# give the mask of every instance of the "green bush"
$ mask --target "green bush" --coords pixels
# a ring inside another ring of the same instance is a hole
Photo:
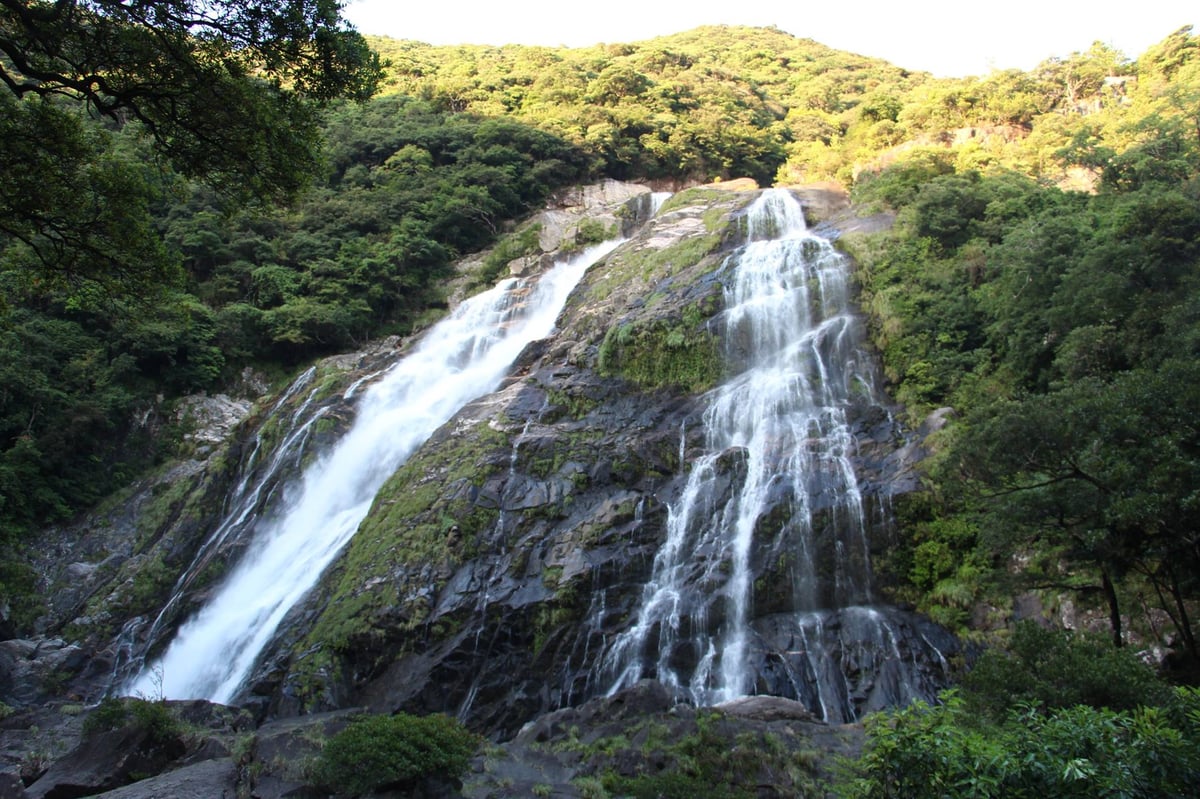
[[[110,697],[103,699],[84,721],[83,730],[86,735],[95,735],[131,726],[144,730],[152,742],[161,743],[179,737],[183,731],[183,724],[171,711],[170,707],[164,702],[139,699],[125,699]]]
[[[1161,706],[1170,699],[1170,688],[1130,650],[1114,648],[1105,638],[1060,630],[1045,629],[1031,622],[1018,624],[1006,650],[995,649],[987,651],[962,681],[964,699],[971,710],[999,718],[1018,703],[1043,709],[1064,708],[1079,705],[1116,710],[1129,710],[1145,706]]]
[[[920,702],[896,713],[875,715],[867,719],[868,748],[836,791],[844,799],[931,799],[1005,797],[1126,797],[1193,797],[1200,780],[1200,692],[1190,689],[1179,689],[1167,709],[1149,708],[1117,712],[1079,705],[1042,714],[1027,706],[1017,708],[998,724],[981,723],[958,696],[947,694],[942,705],[933,708]]]
[[[1132,654],[1095,637],[1041,628],[1031,623],[1019,624],[1008,649],[988,651],[963,681],[962,690],[943,693],[941,705],[916,704],[898,711],[873,715],[866,720],[867,747],[838,786],[838,795],[846,799],[981,797],[1195,797],[1200,775],[1200,691],[1190,688],[1171,689]]]
[[[124,725],[128,719],[129,714],[124,702],[120,699],[112,697],[106,697],[88,716],[83,723],[83,732],[88,735],[115,730]]]
[[[481,740],[455,720],[443,715],[418,717],[402,713],[390,716],[378,715],[359,718],[329,740],[310,771],[309,780],[318,787],[343,794],[360,795],[386,787],[410,785],[430,776],[458,778],[463,772]]]

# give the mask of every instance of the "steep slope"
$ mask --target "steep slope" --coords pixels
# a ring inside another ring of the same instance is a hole
[[[540,220],[550,248],[586,229],[584,206],[610,231],[624,226],[635,235],[584,274],[550,336],[527,347],[497,390],[463,407],[386,480],[357,532],[309,594],[291,610],[232,700],[267,715],[290,715],[362,705],[383,711],[449,712],[495,737],[506,737],[544,712],[576,705],[649,677],[666,684],[671,700],[705,704],[746,693],[770,693],[798,700],[827,723],[852,720],[870,709],[932,694],[947,678],[942,652],[955,648],[950,636],[915,617],[878,605],[869,569],[872,551],[888,545],[891,496],[916,488],[911,468],[919,443],[898,426],[873,385],[871,359],[850,341],[854,390],[833,395],[835,428],[775,442],[816,474],[832,465],[853,478],[843,489],[830,483],[810,500],[781,485],[752,516],[755,544],[741,557],[724,538],[694,545],[699,561],[681,566],[687,598],[667,617],[645,612],[649,587],[660,580],[662,550],[698,470],[714,475],[701,491],[717,517],[739,502],[756,456],[752,447],[714,443],[705,426],[719,387],[741,372],[746,331],[730,322],[730,287],[748,252],[786,232],[787,225],[759,219],[764,194],[743,183],[689,190],[674,197],[639,230],[641,188],[592,191],[591,204],[577,197]],[[48,654],[44,666],[84,698],[128,687],[144,658],[157,659],[179,625],[214,598],[251,542],[258,517],[268,518],[289,504],[299,475],[345,433],[355,416],[359,393],[397,356],[394,342],[371,352],[322,362],[256,411],[248,425],[202,460],[167,473],[121,506],[74,531],[82,540],[104,529],[106,548],[124,554],[95,564],[60,556],[57,574],[76,588],[46,629],[63,631],[75,643],[29,647]],[[771,194],[786,205],[802,194],[812,216],[828,216],[825,231],[873,224],[844,215],[844,200],[826,190]],[[844,269],[826,241],[802,232],[781,250],[806,260],[813,253]],[[172,695],[177,666],[146,668],[137,691]],[[807,296],[822,278],[780,267],[778,282]],[[725,662],[745,671],[736,684],[718,682],[721,651],[737,640]],[[47,676],[29,668],[20,702],[36,701],[28,685]],[[849,306],[827,328],[858,325]],[[229,659],[222,645],[189,657]],[[852,494],[853,512],[836,496]],[[826,456],[822,438],[838,447]]]
[[[285,714],[365,704],[378,710],[449,711],[494,734],[510,733],[542,712],[579,703],[616,687],[601,660],[612,637],[630,626],[667,531],[669,514],[705,441],[700,422],[708,391],[726,375],[721,316],[730,256],[746,242],[746,210],[759,194],[702,188],[676,196],[637,236],[590,270],[563,312],[556,335],[530,348],[500,390],[465,407],[389,479],[343,557],[323,579],[241,698]],[[886,530],[890,494],[913,487],[902,456],[912,445],[880,406],[864,400],[849,410],[853,468],[861,474],[869,539],[881,546]],[[908,644],[939,635],[895,614],[895,636],[837,655],[851,685],[844,710],[829,711],[828,720],[851,718],[867,708],[907,698],[903,688],[876,687],[875,667],[893,658],[914,663],[932,691],[944,676],[934,647]],[[787,553],[756,557],[752,581],[761,588],[753,619],[789,612]],[[753,690],[789,693],[765,661],[753,683]],[[722,460],[725,491],[737,480],[737,457]],[[828,625],[834,640],[849,623],[841,619]]]
[[[70,527],[48,530],[36,565],[51,601],[32,638],[2,642],[0,653],[6,679],[0,680],[0,699],[21,707],[66,691],[91,701],[124,684],[145,658],[157,656],[180,623],[206,605],[242,557],[261,520],[276,516],[287,506],[304,470],[341,438],[354,419],[361,386],[408,352],[413,342],[391,338],[361,351],[319,361],[272,395],[261,384],[246,389],[259,400],[196,397],[193,412],[178,419],[196,445],[178,462],[169,464]],[[608,182],[564,191],[541,215],[526,221],[541,257],[530,252],[508,265],[512,272],[533,275],[549,266],[558,254],[577,250],[600,230],[616,232],[639,224],[649,210],[650,192],[646,187]],[[173,674],[150,674],[136,691],[155,696],[177,680]],[[478,282],[477,274],[490,268],[483,254],[460,264],[462,285]]]

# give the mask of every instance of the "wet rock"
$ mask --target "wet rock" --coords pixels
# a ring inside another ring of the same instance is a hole
[[[0,799],[27,799],[28,795],[19,774],[7,771],[5,772],[0,772]]]
[[[18,775],[27,784],[29,797],[61,797],[106,795],[110,792],[119,797],[155,797],[159,799],[236,796],[236,785],[251,773],[269,772],[270,765],[253,763],[254,720],[244,710],[198,700],[157,703],[124,702],[126,724],[114,730],[98,729],[86,732],[88,718],[98,710],[77,704],[46,705],[20,712],[0,721],[0,771]],[[118,706],[104,703],[105,721],[119,722]]]
[[[630,623],[666,532],[667,508],[679,495],[702,443],[703,398],[666,368],[647,375],[603,357],[623,329],[644,335],[640,355],[671,352],[659,339],[686,342],[721,331],[721,276],[725,257],[738,243],[738,219],[752,195],[700,190],[694,204],[673,208],[635,235],[633,241],[591,270],[559,319],[555,336],[529,346],[500,390],[469,405],[412,458],[414,481],[377,500],[376,513],[434,485],[437,501],[372,534],[389,538],[377,557],[355,559],[353,541],[346,559],[364,570],[361,576],[334,569],[288,617],[241,698],[262,718],[362,704],[379,711],[456,712],[496,739],[510,735],[533,716],[600,696],[611,686],[595,659],[611,636]],[[223,456],[193,462],[177,474],[207,491],[174,499],[175,481],[157,481],[124,520],[125,541],[105,552],[76,549],[59,557],[59,578],[80,588],[63,596],[55,626],[69,620],[92,639],[110,633],[92,663],[90,686],[121,669],[129,653],[159,646],[244,545],[241,528],[216,549],[161,624],[151,625],[157,606],[138,607],[131,597],[149,592],[144,579],[159,569],[162,590],[170,590],[180,565],[191,561],[213,521],[197,512],[218,506],[230,484],[267,461],[252,424],[243,424]],[[315,376],[254,409],[254,424],[268,420],[273,405],[284,419],[309,399],[325,408],[327,424],[290,468],[291,475],[354,417],[358,386],[372,382],[405,344],[395,341],[326,361]],[[863,401],[851,410],[855,467],[870,509],[884,509],[892,495],[917,488],[914,465],[922,455],[921,442],[877,405]],[[775,551],[754,553],[752,578],[764,584],[753,613],[762,619],[794,610],[788,591],[771,592],[771,585],[790,583],[784,540]],[[727,612],[721,593],[729,558],[716,551],[696,575],[713,599],[702,613],[681,623],[718,627]],[[579,203],[618,198],[650,199],[646,187],[604,186],[562,200],[558,240],[569,239]],[[836,545],[834,504],[818,489],[812,497],[824,565]],[[745,480],[745,453],[734,447],[719,462],[715,503]],[[780,487],[771,498],[771,513],[755,536],[768,539],[786,521],[796,498]],[[364,603],[360,613],[348,614],[335,642],[308,634],[347,600]],[[761,665],[764,685],[784,685],[792,672],[785,658]],[[680,670],[693,671],[705,654],[682,644],[669,657]],[[846,211],[841,198],[821,194],[819,215],[832,219]],[[850,704],[865,705],[882,691],[855,685]],[[434,530],[420,548],[411,542],[413,530]],[[247,519],[271,512],[267,500],[248,509]],[[154,545],[135,555],[130,542],[140,535]],[[262,494],[277,501],[282,493],[273,482]],[[147,533],[145,520],[156,513],[164,518]],[[144,622],[115,635],[130,618]]]
[[[446,712],[470,719],[472,726],[498,739],[510,735],[532,716],[585,701],[608,689],[613,676],[597,659],[610,638],[630,623],[666,531],[667,507],[678,498],[703,442],[703,397],[669,379],[635,382],[600,356],[619,331],[673,331],[687,341],[683,320],[701,318],[696,331],[721,330],[720,272],[737,236],[708,229],[722,215],[730,231],[752,195],[700,191],[697,202],[663,213],[629,243],[590,270],[560,318],[556,335],[529,348],[517,361],[516,375],[496,392],[468,405],[411,458],[405,470],[414,482],[390,486],[376,504],[381,510],[436,483],[438,500],[426,510],[416,509],[391,530],[373,530],[368,539],[393,540],[382,562],[354,551],[368,544],[361,535],[350,543],[346,560],[373,564],[358,577],[341,574],[321,582],[291,620],[317,630],[329,609],[386,587],[395,593],[394,605],[358,615],[349,645],[331,646],[297,626],[283,631],[254,679],[255,701],[266,714],[326,710],[341,703],[366,705],[377,711]],[[872,524],[884,525],[891,496],[918,488],[914,466],[923,454],[920,440],[897,423],[898,414],[862,397],[847,411],[854,440],[851,456]],[[779,484],[754,535],[765,543],[750,556],[757,590],[753,617],[767,619],[797,610],[790,587],[797,578],[790,559],[803,525],[789,521],[801,499]],[[804,499],[812,514],[814,571],[833,574],[845,523],[829,487],[838,483],[815,475]],[[722,587],[728,575],[728,555],[714,549],[690,567],[704,602],[684,608],[680,623],[716,632],[729,611]],[[814,703],[814,693],[790,686],[798,667],[782,655],[756,665],[764,690]],[[715,509],[746,479],[745,451],[735,446],[712,467],[720,476],[706,500]],[[889,692],[885,682],[862,678],[844,690],[833,719],[851,718]],[[437,528],[438,547],[426,562],[408,560],[410,529]],[[695,671],[705,654],[684,641],[666,657],[681,674]],[[837,662],[864,672],[881,660],[875,654],[849,653]],[[461,475],[462,464],[471,464],[470,478],[438,481],[441,475]],[[771,639],[771,651],[789,652],[788,641]],[[831,198],[831,214],[842,208]]]
[[[857,755],[862,745],[862,730],[856,726],[831,726],[814,722],[784,708],[784,703],[776,703],[777,712],[767,711],[769,699],[754,710],[754,701],[746,704],[744,713],[734,713],[722,707],[698,708],[673,703],[671,690],[649,679],[610,697],[599,697],[576,707],[559,710],[530,722],[512,740],[485,748],[464,780],[462,795],[476,799],[537,795],[576,797],[583,795],[585,786],[598,785],[603,779],[620,794],[655,795],[664,788],[661,779],[668,776],[676,786],[689,779],[699,795],[734,793],[769,798],[816,795],[811,785],[831,771],[839,757]]]
[[[184,440],[210,448],[224,442],[236,426],[250,414],[253,406],[251,400],[243,398],[233,398],[225,394],[212,395],[200,394],[187,397],[180,401],[176,411],[176,421],[192,429],[184,435]]]
[[[950,679],[950,659],[962,651],[956,637],[919,615],[888,606],[859,606],[798,614],[792,613],[761,617],[752,622],[755,657],[751,669],[760,676],[754,692],[798,700],[829,723],[849,723],[871,712],[903,704],[910,697],[933,697]]]
[[[655,680],[643,680],[611,697],[604,697],[591,700],[577,707],[566,708],[546,714],[524,726],[514,740],[519,743],[544,743],[568,734],[572,728],[582,726],[595,727],[602,723],[629,722],[666,712],[675,704],[671,692],[661,683]]]
[[[794,700],[776,696],[749,696],[736,699],[716,705],[715,709],[733,717],[762,721],[819,721],[803,703]]]
[[[281,799],[288,796],[295,796],[304,790],[306,785],[305,764],[318,755],[325,741],[344,728],[360,710],[347,710],[279,721],[265,724],[246,740],[245,749],[240,755],[246,775],[244,788],[256,799]]]
[[[88,659],[86,652],[76,645],[67,643],[59,638],[15,639],[0,642],[0,701],[16,706],[28,706],[58,696],[74,674],[84,667]]]
[[[238,768],[231,759],[225,758],[204,761],[163,774],[141,780],[127,786],[95,795],[96,799],[234,799],[237,795]]]
[[[57,761],[35,782],[26,789],[30,799],[71,799],[93,795],[128,784],[146,775],[159,773],[165,766],[184,754],[186,747],[181,739],[174,735],[161,736],[152,730],[135,726],[128,726],[110,733],[88,736],[66,757]]]

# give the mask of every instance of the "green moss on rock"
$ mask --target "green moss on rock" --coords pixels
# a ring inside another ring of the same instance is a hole
[[[600,347],[597,365],[601,375],[623,377],[646,390],[676,385],[697,394],[713,387],[724,375],[724,365],[720,343],[716,336],[702,326],[688,324],[686,319],[676,322],[664,318],[642,323],[634,322],[615,325],[609,328]]]
[[[723,237],[719,232],[706,235],[694,235],[683,237],[671,246],[660,248],[647,247],[626,249],[606,261],[603,269],[598,270],[588,285],[587,298],[594,301],[604,301],[620,289],[634,284],[657,285],[667,278],[676,277],[702,263],[722,247]],[[699,268],[691,276],[692,280],[699,279],[720,264],[712,258],[711,268]],[[683,289],[692,281],[686,279],[673,285],[673,290]]]
[[[475,490],[497,471],[509,446],[507,434],[481,422],[467,429],[436,438],[393,474],[378,493],[374,505],[326,582],[331,594],[302,647],[327,647],[338,651],[349,648],[353,642],[398,629],[413,629],[427,620],[430,610],[425,582],[418,575],[423,564],[442,564],[442,574],[474,552],[479,533],[495,521],[499,510],[477,504]]]
[[[732,195],[730,191],[709,186],[701,186],[684,190],[673,194],[662,206],[659,211],[660,216],[689,206],[710,205],[718,203],[727,203]]]

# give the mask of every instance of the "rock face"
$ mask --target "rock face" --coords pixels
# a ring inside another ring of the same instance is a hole
[[[10,641],[0,653],[0,663],[12,665],[0,675],[0,700],[20,707],[64,692],[92,703],[120,684],[146,655],[160,649],[181,622],[199,609],[245,548],[256,518],[270,515],[286,499],[284,487],[295,480],[309,462],[343,433],[354,416],[356,387],[376,377],[412,343],[393,337],[357,352],[324,359],[286,385],[252,404],[246,397],[265,394],[263,378],[247,371],[238,384],[239,396],[194,397],[182,402],[175,412],[188,428],[189,457],[165,466],[75,525],[47,532],[45,545],[36,554],[35,569],[44,576],[48,610],[36,627],[41,636],[29,641]],[[578,247],[582,224],[613,232],[636,225],[650,212],[650,190],[643,186],[608,182],[564,193],[544,214],[526,223],[540,226],[546,246],[554,250]],[[460,283],[473,280],[467,263]]]
[[[472,772],[464,781],[463,796],[480,799],[546,795],[558,797],[629,795],[757,796],[765,799],[824,795],[819,782],[830,777],[830,768],[837,757],[853,757],[861,750],[863,735],[858,726],[831,726],[805,718],[800,708],[786,708],[787,700],[759,697],[736,706],[702,709],[674,703],[669,692],[660,683],[647,680],[615,694],[545,715],[521,730],[513,739],[476,760]],[[828,758],[813,758],[816,751],[828,753]],[[602,783],[607,792],[595,790]]]
[[[710,393],[727,374],[723,314],[730,256],[746,243],[746,211],[759,192],[698,188],[677,195],[647,224],[648,190],[609,184],[566,198],[542,218],[543,247],[571,245],[593,212],[605,229],[622,229],[632,238],[587,272],[559,318],[555,334],[526,348],[500,389],[463,407],[389,478],[355,536],[308,596],[294,607],[236,698],[261,720],[365,707],[375,711],[446,712],[499,741],[548,713],[569,713],[618,689],[603,656],[637,616],[675,505],[705,444],[702,420]],[[29,675],[0,688],[15,705],[40,701],[29,686],[53,672],[80,698],[97,699],[136,659],[159,650],[245,549],[246,520],[268,513],[305,466],[354,422],[356,387],[373,378],[408,345],[393,339],[366,352],[324,361],[249,414],[224,442],[205,439],[196,459],[150,481],[108,517],[125,516],[126,543],[94,551],[65,550],[55,573],[67,590],[44,626],[59,642],[8,642],[0,655]],[[746,619],[762,647],[753,651],[751,692],[780,698],[727,707],[726,715],[765,725],[850,721],[867,711],[941,688],[953,639],[930,623],[900,610],[865,602],[851,609],[822,606],[799,622],[788,589],[788,552],[770,550],[749,558],[754,601]],[[886,545],[891,497],[918,488],[913,470],[921,445],[875,397],[848,402],[849,457],[861,491],[869,550]],[[805,647],[829,651],[847,689],[835,707],[804,687]],[[835,191],[807,192],[826,232],[884,223],[855,217]],[[729,568],[718,564],[704,588],[714,598],[702,613],[684,612],[682,627],[721,627]],[[743,455],[735,446],[719,456],[714,495],[727,496],[744,478]],[[664,692],[653,713],[673,713],[683,691],[659,672],[638,694]],[[706,653],[677,648],[668,668],[689,674],[701,668]],[[299,431],[300,410],[320,407],[321,422]],[[212,779],[227,785],[229,761],[213,758]],[[836,528],[837,514],[817,514],[815,525]],[[231,424],[242,407],[218,415]],[[90,530],[114,529],[96,519]]]
[[[588,685],[591,607],[595,590],[603,587],[627,606],[637,595],[662,533],[665,505],[659,496],[680,473],[680,426],[696,412],[696,394],[719,376],[720,360],[704,325],[721,290],[714,276],[728,244],[718,223],[746,203],[747,196],[714,192],[699,202],[665,214],[610,260],[592,269],[560,319],[558,334],[525,352],[502,389],[464,408],[392,477],[346,552],[305,604],[292,627],[250,685],[277,714],[363,703],[374,707],[460,713],[490,732],[512,731],[539,712],[586,699],[595,689]],[[686,337],[674,362],[662,351],[665,338],[675,330]],[[609,330],[629,331],[617,352]],[[674,288],[653,298],[665,280]]]
[[[144,728],[128,727],[103,736],[88,736],[66,757],[58,761],[26,790],[31,799],[68,799],[98,794],[135,781],[141,775],[157,773],[186,751],[182,741],[174,737],[167,740],[157,740]]]
[[[677,197],[630,241],[589,271],[560,318],[556,335],[527,349],[501,389],[469,405],[430,439],[387,483],[346,552],[305,601],[263,661],[240,700],[283,715],[362,704],[379,711],[447,712],[496,737],[505,737],[542,713],[579,704],[616,687],[600,663],[608,642],[632,623],[666,534],[670,504],[679,497],[702,440],[703,395],[724,376],[720,316],[727,257],[744,242],[745,208],[758,194],[698,189]],[[786,599],[772,603],[772,583],[789,579],[779,557],[759,557],[751,578],[762,585],[750,622],[769,649],[757,660],[754,690],[807,701],[816,716],[836,721],[939,689],[946,675],[941,653],[953,651],[955,641],[929,624],[890,607],[823,611],[801,627]],[[917,446],[879,405],[864,402],[850,411],[855,466],[872,528],[869,535],[883,542],[890,497],[917,487],[911,469]],[[787,654],[806,636],[846,671],[847,695],[826,707],[797,681]],[[731,486],[737,479],[736,458],[729,462]],[[901,675],[896,663],[917,664]]]
[[[505,743],[482,746],[460,779],[437,774],[408,790],[382,790],[368,796],[437,799],[505,799],[516,796],[579,797],[613,795],[653,795],[687,786],[697,795],[814,796],[837,756],[854,756],[861,748],[863,735],[859,725],[828,725],[813,721],[784,699],[758,697],[726,707],[703,709],[675,704],[662,684],[648,680],[610,696],[542,716]],[[243,712],[204,702],[145,703],[166,726],[124,725],[102,733],[80,731],[103,708],[89,711],[75,706],[45,706],[36,714],[19,714],[0,723],[0,797],[7,799],[90,796],[111,799],[209,799],[240,796],[268,799],[327,796],[312,785],[308,767],[327,741],[363,711],[349,710],[274,721],[257,726]],[[9,756],[18,740],[25,744],[17,764]],[[57,741],[52,752],[40,738],[49,735]]]

